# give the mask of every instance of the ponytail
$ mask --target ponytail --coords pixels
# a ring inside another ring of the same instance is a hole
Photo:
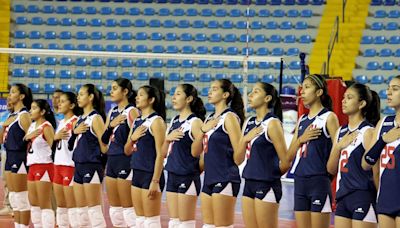
[[[322,75],[317,74],[314,74],[307,76],[306,79],[310,79],[311,82],[316,86],[317,90],[320,89],[322,89],[323,93],[320,98],[320,101],[323,106],[329,110],[332,111],[333,107],[332,102],[332,100],[328,93],[328,89],[326,80],[325,79]]]
[[[80,108],[77,102],[77,95],[76,97],[75,93],[71,92],[62,92],[62,95],[65,95],[70,103],[75,105],[74,106],[74,107],[72,111],[74,115],[78,116],[82,114],[83,112],[82,108]]]
[[[18,89],[19,93],[25,95],[25,96],[22,101],[23,104],[29,111],[31,107],[31,103],[33,102],[33,97],[31,89],[27,86],[23,84],[19,83],[16,83],[14,86]]]
[[[163,118],[164,122],[166,119],[166,114],[165,99],[165,95],[161,90],[156,87],[148,85],[145,85],[140,88],[145,90],[148,96],[148,99],[153,98],[155,99],[153,104],[153,108],[157,113],[159,115]]]
[[[221,87],[224,93],[225,92],[229,92],[230,96],[227,98],[227,102],[228,106],[230,103],[230,108],[237,114],[240,120],[240,124],[241,126],[244,122],[245,118],[244,111],[244,106],[242,96],[239,90],[230,80],[226,79],[219,79],[221,80],[217,80],[221,83]]]
[[[91,84],[84,84],[86,85],[81,86],[86,88],[89,95],[92,94],[94,95],[94,98],[92,102],[93,107],[100,115],[103,119],[104,122],[106,118],[105,109],[105,102],[104,97],[101,91],[97,89],[95,85]]]
[[[56,128],[56,122],[53,111],[52,110],[47,100],[41,99],[37,99],[32,102],[32,103],[36,103],[39,108],[40,111],[45,111],[45,113],[43,116],[46,121],[50,122],[50,123],[55,130]]]
[[[261,84],[261,86],[267,95],[270,95],[272,98],[270,102],[269,102],[267,106],[271,111],[272,108],[274,113],[282,122],[282,105],[280,97],[278,93],[278,92],[274,86],[268,83],[262,82],[257,82]]]
[[[191,103],[190,102],[190,107],[191,111],[195,114],[195,116],[199,118],[203,121],[204,121],[206,113],[206,112],[202,99],[198,96],[198,92],[196,88],[193,85],[185,83],[185,84],[178,85],[181,86],[186,96],[187,97],[192,96],[193,99]]]

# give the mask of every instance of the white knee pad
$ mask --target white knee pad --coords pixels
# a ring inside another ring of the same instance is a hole
[[[103,214],[102,210],[101,205],[96,205],[98,206],[90,207],[88,211],[89,217],[90,222],[93,228],[106,228],[106,223]]]
[[[126,225],[123,214],[123,208],[121,207],[116,207],[110,206],[109,211],[110,219],[114,227],[126,227]]]
[[[42,227],[42,219],[41,221],[42,212],[40,208],[40,207],[35,206],[31,206],[31,218],[32,224],[33,224],[35,228],[38,227]]]
[[[125,222],[127,226],[127,227],[132,228],[136,226],[136,215],[135,211],[133,207],[129,207],[131,208],[123,208],[123,215]]]
[[[189,221],[185,221],[181,222],[179,226],[177,227],[180,228],[195,228],[196,226],[196,221],[194,220],[187,220]]]
[[[180,223],[179,219],[177,218],[170,218],[168,225],[168,228],[178,228]]]
[[[30,211],[30,205],[28,197],[28,193],[27,191],[23,191],[21,192],[15,192],[14,196],[15,202],[16,211],[22,211],[20,212],[26,211]]]
[[[202,228],[215,228],[215,225],[211,224],[203,224]]]
[[[68,209],[66,208],[57,207],[56,214],[56,221],[59,228],[69,228]]]
[[[20,226],[20,224],[16,223],[15,221],[14,224],[14,228],[19,228]]]
[[[160,216],[155,216],[151,217],[146,217],[145,220],[144,224],[144,228],[161,228],[161,223]]]
[[[235,226],[231,225],[228,225],[230,226],[220,226],[215,228],[233,228]]]
[[[9,199],[10,205],[13,210],[16,210],[15,197],[15,192],[9,192]]]
[[[143,216],[137,216],[136,219],[136,228],[144,228],[145,217]]]
[[[68,216],[69,224],[71,227],[72,228],[76,228],[80,227],[78,212],[78,209],[76,208],[69,208],[68,211]]]
[[[88,214],[88,207],[82,207],[77,209],[77,215],[79,223],[79,227],[90,227],[90,222]]]
[[[55,215],[53,210],[51,209],[43,209],[41,214],[42,220],[42,224],[43,228],[54,228],[55,226]]]

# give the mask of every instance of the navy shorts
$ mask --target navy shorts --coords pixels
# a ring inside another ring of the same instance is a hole
[[[103,180],[104,174],[103,165],[100,163],[75,163],[74,178],[74,182],[78,183],[79,184],[101,184]]]
[[[113,178],[118,178],[127,180],[131,181],[132,177],[131,172],[132,174],[132,171],[130,167],[130,157],[129,157],[125,155],[109,155],[108,158],[106,168],[106,176]]]
[[[217,183],[209,185],[204,184],[203,187],[202,192],[210,196],[215,193],[224,195],[237,197],[240,187],[240,183],[232,182],[220,182],[218,183]]]
[[[325,213],[332,212],[331,204],[332,202],[331,184],[330,180],[328,176],[322,176],[300,177],[295,176],[294,191],[294,211],[307,211]]]
[[[362,221],[366,222],[377,223],[377,219],[375,211],[375,203],[376,199],[374,194],[368,191],[355,191],[337,200],[336,206],[337,205],[336,209],[335,216],[339,216],[344,217],[350,219]]]
[[[151,182],[153,178],[153,173],[144,171],[143,170],[133,169],[132,186],[143,189],[149,189]],[[162,192],[165,186],[165,179],[163,171],[162,172],[159,181],[160,191]]]
[[[198,175],[177,175],[173,173],[169,172],[168,171],[168,175],[166,191],[169,192],[180,193],[188,195],[198,196],[200,193],[201,185],[200,176]]]
[[[282,188],[281,181],[279,180],[269,182],[267,181],[262,181],[256,180],[246,179],[244,188],[243,195],[244,196],[254,199],[256,198],[265,202],[274,203],[279,203],[282,197]]]
[[[21,174],[27,174],[28,172],[28,167],[27,164],[26,166],[27,156],[26,152],[21,152],[7,151],[6,156],[5,171],[11,171],[12,173]]]

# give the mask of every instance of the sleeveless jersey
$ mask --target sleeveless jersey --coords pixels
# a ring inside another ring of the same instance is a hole
[[[44,128],[47,127],[51,127],[52,129],[52,125],[47,121],[36,127],[36,122],[32,122],[28,130],[27,134],[29,134],[33,132],[38,129],[40,133],[41,134],[31,140],[29,144],[30,145],[28,150],[27,161],[27,165],[29,166],[35,164],[46,164],[51,163],[53,162],[52,157],[52,150],[51,146],[49,146],[45,138],[44,133]]]
[[[316,139],[303,144],[298,150],[293,165],[291,172],[295,174],[295,176],[304,177],[320,175],[328,175],[326,167],[330,154],[332,146],[332,142],[326,126],[328,117],[332,112],[324,108],[315,117],[311,118],[307,115],[303,115],[300,119],[298,127],[298,138],[302,135],[307,128],[310,124],[312,128],[322,128],[322,134]]]
[[[9,116],[17,115],[16,119],[7,127],[5,128],[4,133],[4,145],[7,151],[26,153],[27,151],[27,142],[23,140],[24,136],[25,136],[25,132],[20,124],[20,116],[25,113],[28,113],[27,109],[24,106],[19,112],[15,112]]]
[[[113,129],[113,133],[111,136],[109,144],[109,148],[107,154],[110,155],[124,155],[124,146],[128,138],[129,132],[131,127],[134,120],[131,119],[130,114],[130,113],[132,109],[137,109],[132,105],[130,104],[120,112],[118,109],[118,106],[115,106],[110,112],[109,116],[110,122],[116,117],[121,114],[122,115],[126,116],[127,118],[124,122],[120,124]]]
[[[148,172],[154,172],[154,165],[156,158],[156,154],[157,154],[155,146],[155,140],[152,132],[151,131],[151,126],[156,118],[162,118],[158,114],[154,112],[145,118],[139,117],[134,121],[133,128],[133,132],[141,125],[145,126],[147,129],[144,136],[139,139],[134,146],[135,151],[132,155],[131,160],[131,168],[140,170]]]
[[[68,150],[68,143],[69,137],[66,139],[62,139],[57,142],[57,144],[55,153],[54,164],[57,165],[61,165],[74,167],[74,163],[72,159],[73,153],[73,151]],[[66,130],[69,134],[71,136],[73,129],[73,123],[77,121],[78,117],[74,115],[70,119],[66,120],[62,119],[59,123],[56,133],[60,132],[62,129],[66,129]]]
[[[76,140],[74,149],[73,154],[73,161],[80,163],[101,163],[101,154],[99,142],[97,137],[93,131],[93,118],[99,115],[95,109],[87,116],[81,116],[79,117],[75,126],[76,127],[83,122],[89,126],[89,129],[84,133],[78,135]]]
[[[185,120],[180,121],[179,116],[174,117],[171,121],[170,127],[167,132],[168,134],[176,129],[180,129],[184,134],[183,138],[178,141],[171,142],[169,152],[165,169],[170,172],[179,175],[191,175],[200,174],[199,163],[199,158],[193,157],[191,153],[191,147],[194,139],[191,133],[192,125],[195,120],[198,119],[194,114],[190,114]]]
[[[206,185],[210,185],[221,182],[231,182],[240,183],[240,179],[238,166],[234,163],[233,155],[234,151],[227,132],[224,126],[224,122],[227,114],[230,113],[235,113],[229,108],[221,113],[221,117],[217,125],[212,129],[205,133],[203,141],[204,145],[204,167],[205,175],[204,180]],[[212,113],[207,119],[206,122],[211,117],[216,113]]]
[[[244,134],[246,134],[254,128],[258,128],[261,124],[263,131],[249,142],[247,149],[249,151],[246,165],[243,171],[243,177],[247,179],[257,180],[262,181],[272,181],[279,180],[281,175],[281,171],[279,167],[280,160],[274,146],[272,142],[268,136],[268,126],[271,121],[278,119],[274,114],[268,113],[261,122],[257,123],[256,117],[252,117],[248,119],[245,129]]]
[[[336,198],[339,199],[357,190],[375,191],[375,187],[374,187],[372,171],[364,171],[361,164],[365,151],[363,140],[366,131],[373,126],[366,121],[362,121],[356,129],[350,129],[348,125],[346,125],[340,128],[338,138],[338,142],[349,132],[351,133],[358,130],[358,135],[354,141],[340,152],[340,157],[338,166],[337,183],[337,190]]]

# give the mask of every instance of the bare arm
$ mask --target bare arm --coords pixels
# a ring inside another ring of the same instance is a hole
[[[92,125],[94,133],[95,133],[98,139],[99,145],[100,145],[100,149],[102,153],[106,153],[108,149],[108,146],[102,142],[101,137],[104,132],[105,127],[104,123],[102,119],[99,115],[98,115],[94,117],[93,121],[93,125]]]
[[[338,171],[338,164],[339,162],[341,149],[338,144],[340,143],[338,141],[337,143],[338,137],[338,133],[339,129],[338,128],[336,135],[335,133],[335,137],[331,137],[335,139],[332,148],[327,165],[327,171],[332,175],[336,175]]]
[[[240,133],[241,133],[239,121],[235,115],[231,113],[228,113],[224,121],[224,126],[228,134],[234,153],[234,157],[233,155],[236,165],[240,165],[241,163],[241,161],[237,159],[235,159],[238,156],[235,154],[240,153],[240,144],[239,146],[240,140]]]
[[[365,148],[365,152],[361,160],[361,165],[364,170],[370,170],[373,166],[367,163],[364,158],[365,156],[368,152],[373,146],[377,141],[378,136],[380,128],[378,127],[376,127],[374,131],[372,133],[370,140],[366,141],[364,141]],[[376,126],[381,126],[383,119],[381,119]],[[378,160],[377,164],[381,163]],[[379,169],[378,170],[379,172]]]
[[[238,152],[234,154],[234,160],[241,164],[245,159],[246,151],[248,143],[248,137],[245,136],[251,132],[249,132],[245,135],[244,133],[248,123],[249,119],[247,119],[244,123],[242,127],[242,132],[239,143]]]
[[[287,148],[284,136],[283,128],[281,122],[278,120],[271,120],[268,129],[267,133],[272,142],[280,160],[280,169],[282,174],[286,173],[289,170],[291,161],[288,157],[287,154]]]
[[[51,125],[49,126],[45,126],[43,130],[43,134],[46,140],[46,141],[50,147],[52,147],[54,140],[54,130],[52,126]]]
[[[203,123],[200,119],[194,120],[191,131],[194,139],[192,144],[191,146],[192,156],[195,157],[199,157],[200,155],[203,151],[203,140],[204,134],[201,130]]]
[[[338,119],[336,115],[337,114],[331,113],[328,118],[327,121],[327,127],[328,133],[330,136],[333,144],[335,141],[335,134],[339,128],[340,127]]]
[[[133,132],[133,126],[130,130],[127,140],[127,141],[124,147],[124,153],[129,156],[130,155],[133,153],[133,147],[134,143],[131,139],[131,136]]]
[[[162,146],[164,142],[165,138],[165,134],[166,128],[164,121],[160,118],[156,118],[151,126],[151,128],[155,141],[156,157],[154,169],[153,180],[159,181],[162,172],[163,164],[164,157],[162,151]]]
[[[22,115],[21,113],[20,119],[20,123],[22,127],[25,132],[26,133],[27,133],[31,123],[30,114],[28,113],[23,113]]]

